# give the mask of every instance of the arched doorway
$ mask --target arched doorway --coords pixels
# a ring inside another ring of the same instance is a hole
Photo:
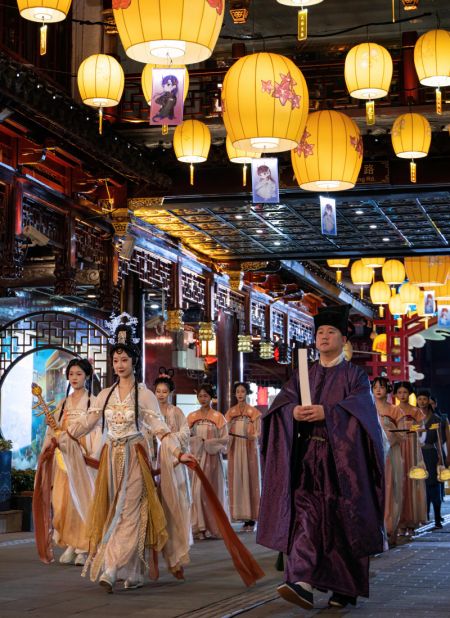
[[[75,357],[88,358],[94,366],[95,380],[98,389],[105,385],[107,374],[107,352],[108,334],[101,326],[90,320],[81,316],[61,311],[45,311],[28,314],[11,322],[0,329],[0,394],[1,408],[0,425],[4,436],[13,441],[13,466],[20,469],[36,466],[37,457],[40,451],[45,432],[44,419],[33,411],[33,402],[31,392],[31,383],[36,382],[41,385],[44,399],[56,405],[64,397],[66,388],[65,367],[70,360]]]

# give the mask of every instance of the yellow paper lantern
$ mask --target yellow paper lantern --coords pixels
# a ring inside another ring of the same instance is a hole
[[[398,117],[394,123],[391,134],[392,144],[397,157],[411,159],[410,168],[410,176],[411,182],[416,182],[416,166],[414,159],[427,156],[431,141],[431,128],[427,119],[422,115],[414,113],[406,113]]]
[[[102,133],[102,128],[103,108],[115,106],[119,104],[124,88],[124,73],[122,68],[118,61],[112,56],[104,54],[94,54],[85,59],[81,64],[78,70],[77,79],[80,95],[84,103],[89,106],[99,109],[99,132]]]
[[[224,2],[214,2],[210,0],[174,0],[162,2],[158,0],[123,0],[125,1],[113,3],[114,18],[124,50],[129,57],[140,62],[154,64],[160,63],[162,59],[174,59],[181,64],[189,64],[202,62],[211,56],[221,29],[224,16]]]
[[[422,256],[418,257],[405,257],[405,266],[409,281],[421,286],[441,286],[446,283],[450,270],[450,257],[446,256]]]
[[[222,91],[222,107],[224,124],[233,146],[238,149],[262,152],[279,152],[289,150],[295,147],[303,134],[309,107],[309,98],[306,82],[300,69],[289,59],[281,55],[263,52],[249,55],[239,59],[228,71],[224,79]]]
[[[351,269],[351,278],[354,285],[359,285],[361,298],[363,298],[363,286],[370,285],[373,279],[373,269],[365,267],[361,260],[357,260],[352,264]]]
[[[305,129],[297,146],[291,153],[291,161],[298,184],[302,189],[312,191],[339,191],[353,188],[357,180],[363,158],[363,141],[356,123],[343,113],[330,110],[311,113],[308,117]]]
[[[384,332],[383,334],[378,334],[374,339],[372,345],[372,351],[377,352],[381,354],[381,359],[384,363],[387,359],[387,336]]]
[[[341,282],[342,278],[342,268],[347,268],[350,262],[350,259],[344,258],[335,258],[333,259],[329,259],[328,258],[327,263],[329,267],[337,269],[336,272],[336,280],[337,282]]]
[[[392,59],[388,51],[383,47],[374,43],[366,42],[351,48],[346,57],[344,72],[346,84],[350,95],[357,99],[367,100],[366,107],[366,120],[368,125],[375,125],[375,109],[373,100],[386,96],[388,93],[392,77],[393,69],[393,64]]]
[[[398,316],[397,320],[397,324],[400,329],[402,324],[402,320],[401,316],[405,315],[408,311],[408,307],[402,300],[399,294],[394,294],[396,295],[392,296],[389,302],[389,309],[392,316]]]
[[[392,259],[394,260],[389,260],[383,265],[382,270],[382,275],[384,282],[391,286],[399,285],[404,282],[405,278],[405,268],[402,262],[398,260]]]
[[[177,159],[182,162],[190,163],[190,183],[192,186],[194,181],[193,174],[193,164],[206,161],[208,156],[211,143],[211,135],[207,126],[202,122],[195,120],[188,120],[177,126],[174,133],[173,142],[174,149]]]
[[[234,148],[228,135],[226,138],[226,149],[229,159],[232,163],[241,164],[243,165],[243,186],[245,187],[247,183],[247,164],[251,163],[252,159],[256,159],[261,157],[261,153],[252,151],[246,151]]]
[[[369,258],[361,258],[364,265],[370,268],[381,268],[384,264],[386,260],[386,258],[381,258],[371,257]]]
[[[416,285],[412,283],[408,282],[402,285],[399,290],[399,295],[401,299],[407,306],[416,305],[420,302],[420,288]]]
[[[153,69],[185,69],[183,100],[185,100],[188,92],[189,86],[189,73],[184,65],[157,65],[147,64],[144,68],[141,77],[141,83],[142,89],[146,102],[151,105],[152,96],[153,78]]]
[[[380,317],[383,317],[384,312],[383,305],[388,304],[391,297],[391,291],[389,286],[385,282],[381,281],[377,281],[371,285],[370,290],[370,297],[373,304],[379,305],[379,309]]]
[[[71,6],[71,0],[17,0],[18,8],[21,16],[26,20],[37,22],[42,24],[40,31],[40,55],[45,55],[47,46],[47,24],[62,21],[66,18]]]
[[[436,110],[438,114],[442,114],[442,100],[440,88],[450,85],[450,32],[442,29],[436,29],[423,34],[416,42],[414,50],[414,61],[417,74],[420,82],[424,85],[436,88]]]

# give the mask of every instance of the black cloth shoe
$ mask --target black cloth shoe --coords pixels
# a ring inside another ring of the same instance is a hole
[[[308,591],[300,585],[293,583],[289,582],[285,582],[277,588],[277,590],[279,595],[288,602],[293,603],[305,609],[313,609],[313,593]]]
[[[434,529],[443,529],[443,527],[442,523],[438,522],[437,522],[433,528]]]
[[[328,602],[329,607],[344,608],[350,604],[354,606],[356,605],[357,597],[349,596],[337,593],[333,593]]]

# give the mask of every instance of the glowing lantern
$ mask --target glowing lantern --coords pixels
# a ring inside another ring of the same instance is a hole
[[[181,64],[189,64],[202,62],[211,56],[221,29],[224,16],[224,3],[216,0],[172,0],[168,3],[157,0],[113,0],[113,13],[118,32],[126,54],[131,58],[140,62],[153,64],[160,63],[162,59],[174,59]]]
[[[371,257],[369,258],[361,258],[362,261],[364,265],[370,268],[381,268],[384,264],[387,258],[383,258]]]
[[[442,114],[442,100],[440,87],[450,86],[450,32],[442,29],[436,29],[423,34],[417,41],[414,50],[414,61],[417,74],[420,82],[424,85],[436,88],[436,113]]]
[[[356,123],[343,113],[330,110],[311,113],[308,117],[306,126],[301,138],[296,147],[291,153],[291,161],[298,184],[302,189],[312,191],[339,191],[354,188],[361,167],[363,156],[363,141]]]
[[[234,148],[228,135],[226,138],[226,149],[229,159],[232,163],[243,164],[243,186],[245,187],[247,183],[247,164],[250,164],[252,159],[261,157],[261,152],[247,151],[241,150]]]
[[[384,333],[376,336],[373,341],[372,346],[372,351],[377,352],[381,354],[381,361],[384,362],[387,360],[387,335]]]
[[[124,88],[124,73],[122,68],[116,59],[111,56],[103,54],[96,54],[88,57],[81,64],[78,70],[77,78],[80,95],[84,104],[99,109],[99,132],[102,133],[103,108],[107,107],[112,107],[119,104]]]
[[[391,297],[391,291],[389,286],[385,282],[381,281],[377,281],[371,285],[370,290],[370,297],[373,304],[379,305],[379,312],[381,318],[384,314],[383,304],[388,304]]]
[[[366,121],[369,126],[375,124],[375,108],[373,100],[386,96],[388,93],[392,77],[393,69],[393,64],[392,59],[388,51],[383,47],[377,44],[366,42],[353,47],[348,53],[346,57],[344,70],[346,85],[350,95],[355,98],[366,100]]]
[[[373,279],[373,269],[365,267],[361,260],[357,260],[352,264],[351,271],[351,278],[354,285],[359,285],[361,298],[363,298],[363,286],[370,285]]]
[[[392,259],[394,260],[389,260],[383,265],[382,270],[382,275],[383,279],[386,283],[392,287],[392,293],[395,294],[395,290],[393,286],[399,285],[404,282],[405,278],[405,269],[403,263],[398,260]]]
[[[328,266],[332,268],[336,268],[336,280],[338,283],[341,282],[342,278],[342,273],[341,269],[343,268],[347,268],[350,262],[350,259],[342,258],[338,258],[336,259],[328,259],[327,262]]]
[[[450,269],[450,257],[446,256],[421,256],[419,257],[409,257],[405,258],[405,266],[409,281],[421,286],[440,286],[446,284]]]
[[[393,124],[391,135],[392,143],[395,153],[398,157],[411,159],[410,166],[410,181],[416,183],[416,164],[414,159],[427,156],[431,141],[431,128],[429,122],[424,116],[414,113],[406,113],[398,117]]]
[[[299,68],[289,59],[281,55],[263,52],[242,57],[229,69],[223,81],[222,100],[223,120],[232,145],[238,149],[262,152],[279,152],[289,150],[296,147],[304,131],[309,105],[309,97],[305,79]]]
[[[397,320],[397,324],[400,329],[402,322],[401,316],[407,314],[408,307],[402,300],[399,294],[394,294],[389,301],[389,307],[390,313],[394,316],[398,316]]]
[[[211,143],[211,136],[208,127],[202,122],[195,120],[187,120],[176,127],[173,139],[173,143],[175,154],[178,160],[182,162],[190,163],[190,184],[193,185],[194,181],[194,171],[193,164],[206,161],[208,156]]]
[[[18,0],[18,8],[21,16],[25,19],[36,22],[41,23],[40,34],[40,55],[45,55],[47,48],[47,23],[56,23],[65,19],[70,9],[71,4],[71,0]]]
[[[420,300],[420,288],[416,285],[412,283],[408,282],[402,285],[399,290],[399,295],[401,299],[408,307],[412,305],[417,305]]]

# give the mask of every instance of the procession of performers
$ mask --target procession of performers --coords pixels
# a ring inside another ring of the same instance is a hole
[[[257,530],[257,542],[285,555],[285,580],[277,591],[286,600],[307,609],[314,607],[314,590],[330,590],[329,606],[341,608],[356,604],[358,596],[369,596],[369,557],[395,544],[429,519],[432,504],[436,527],[441,528],[442,472],[449,463],[450,433],[447,422],[433,410],[429,392],[417,392],[417,408],[409,403],[413,388],[409,382],[390,383],[383,375],[370,382],[364,370],[344,360],[349,306],[322,308],[315,317],[317,360],[310,368],[299,368],[278,394],[271,407],[262,413],[247,402],[251,387],[243,381],[234,385],[235,404],[224,415],[213,408],[214,390],[210,384],[201,384],[196,392],[200,408],[187,416],[170,400],[174,390],[173,373],[162,368],[152,391],[138,381],[140,353],[134,337],[133,318],[119,316],[114,323],[114,341],[110,351],[115,382],[95,397],[91,391],[93,369],[87,360],[73,359],[66,368],[67,394],[52,416],[46,413],[47,433],[38,464],[33,509],[39,558],[47,563],[53,560],[53,543],[64,549],[59,562],[83,566],[83,572],[111,593],[120,580],[126,590],[142,587],[146,571],[152,580],[159,576],[158,555],[164,559],[168,570],[177,580],[184,580],[193,540],[223,539],[244,582],[250,585],[264,574],[237,537],[229,522],[239,523],[243,532]],[[304,391],[305,370],[310,392]]]

